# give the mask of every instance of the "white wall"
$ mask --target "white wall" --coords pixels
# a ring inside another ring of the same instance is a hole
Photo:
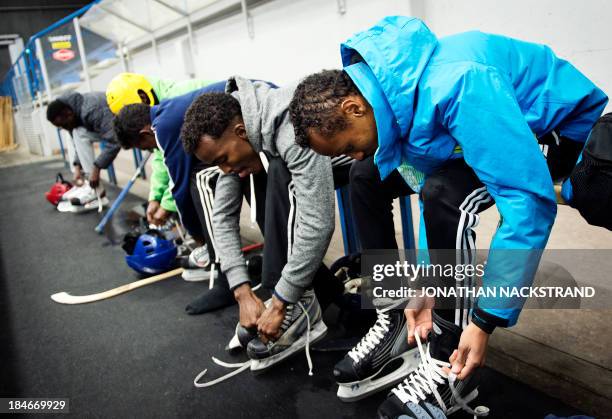
[[[343,15],[338,14],[336,0],[277,0],[252,10],[255,37],[250,40],[242,14],[206,27],[195,32],[198,53],[194,60],[198,79],[218,80],[237,74],[284,84],[325,68],[340,68],[339,44],[356,32],[367,28],[388,14],[403,14],[421,17],[438,36],[442,36],[473,29],[502,34],[526,40],[550,45],[557,54],[569,60],[605,91],[612,95],[612,45],[612,12],[606,0],[537,0],[347,0],[347,12]],[[130,64],[132,71],[169,78],[182,79],[187,78],[176,39],[158,45],[160,63],[151,49],[133,55]],[[119,63],[91,81],[95,90],[105,90],[106,83],[121,69]]]
[[[242,16],[237,16],[225,22],[220,22],[198,34],[197,40],[199,56],[197,61],[199,76],[217,79],[238,73],[253,78],[262,78],[281,84],[295,80],[323,68],[340,68],[339,44],[354,33],[364,29],[388,14],[410,14],[410,2],[405,0],[357,0],[347,1],[347,13],[341,16],[337,11],[337,4],[335,0],[295,0],[293,1],[275,1],[253,10],[254,30],[254,39],[249,39]]]
[[[333,0],[277,0],[252,10],[255,35],[253,39],[249,38],[243,16],[238,15],[204,28],[195,32],[195,42],[197,46],[197,54],[194,61],[196,66],[196,77],[216,81],[237,74],[252,78],[259,78],[281,84],[296,80],[306,75],[324,68],[340,68],[339,44],[357,31],[364,29],[388,14],[410,14],[410,0],[347,0],[347,14],[341,15],[337,12],[337,2]],[[160,61],[159,65],[152,49],[134,54],[130,63],[131,71],[163,77],[181,79],[186,77],[175,39],[158,45]],[[92,81],[94,90],[103,90],[110,79],[107,75],[113,72],[121,72],[121,67],[117,65]]]
[[[609,0],[511,0],[417,0],[412,2],[414,10],[425,17],[426,23],[439,37],[473,29],[500,34],[532,42],[547,44],[561,57],[568,60],[610,96],[612,92],[612,12]],[[612,110],[609,104],[607,110]]]

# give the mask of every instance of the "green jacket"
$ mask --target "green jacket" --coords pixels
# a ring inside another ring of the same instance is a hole
[[[160,202],[161,207],[168,211],[177,212],[175,203],[171,193],[170,182],[168,171],[164,163],[162,154],[159,150],[155,150],[152,157],[151,168],[149,201],[156,201]],[[210,81],[198,80],[189,80],[181,82],[153,77],[147,77],[159,101],[182,95],[210,84]]]

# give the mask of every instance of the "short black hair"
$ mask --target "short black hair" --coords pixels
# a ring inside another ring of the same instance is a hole
[[[132,148],[136,145],[139,133],[145,127],[151,124],[150,106],[142,103],[137,103],[124,106],[114,118],[113,125],[115,135],[121,146],[126,149]]]
[[[348,123],[344,115],[339,112],[338,107],[344,98],[353,94],[361,94],[347,73],[341,70],[324,70],[318,73],[310,75],[300,82],[295,91],[289,109],[291,121],[294,127],[296,142],[303,147],[309,147],[308,129],[315,128],[324,136],[330,136],[345,128]]]
[[[239,101],[230,94],[222,93],[204,93],[194,100],[186,112],[181,132],[181,137],[185,151],[189,154],[193,154],[196,150],[203,135],[208,135],[214,139],[218,139],[227,128],[232,120],[236,117],[241,117],[242,113]]]
[[[47,108],[46,115],[48,121],[52,122],[61,114],[64,109],[73,109],[69,105],[57,99],[50,102]]]

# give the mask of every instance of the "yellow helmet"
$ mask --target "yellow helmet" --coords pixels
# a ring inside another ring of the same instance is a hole
[[[107,86],[106,95],[108,105],[111,111],[116,114],[126,105],[138,103],[142,103],[142,100],[138,93],[141,89],[149,98],[150,104],[154,105],[153,87],[146,77],[140,74],[123,72],[117,75]]]

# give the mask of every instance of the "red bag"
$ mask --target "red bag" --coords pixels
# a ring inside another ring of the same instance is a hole
[[[45,196],[48,201],[55,206],[57,206],[63,194],[73,187],[70,182],[64,180],[62,175],[59,172],[56,177],[56,181],[51,187],[49,191],[45,193]]]

